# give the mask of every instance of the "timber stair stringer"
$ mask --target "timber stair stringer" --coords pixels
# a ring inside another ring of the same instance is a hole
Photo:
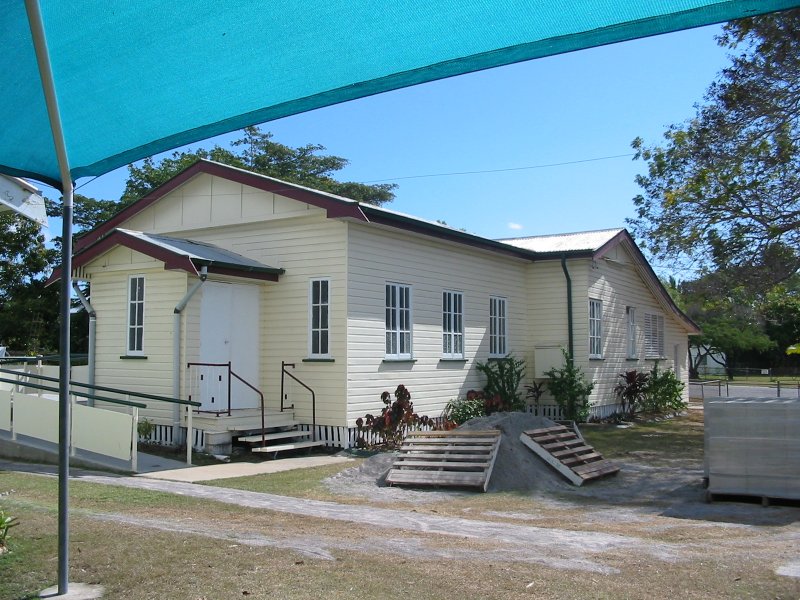
[[[520,441],[552,467],[560,473],[576,486],[581,486],[584,482],[615,474],[619,471],[619,467],[607,460],[591,446],[586,443],[578,432],[569,429],[563,425],[556,425],[551,427],[526,431],[520,435]]]

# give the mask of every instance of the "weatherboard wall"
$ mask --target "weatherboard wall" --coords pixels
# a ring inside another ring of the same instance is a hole
[[[317,393],[316,415],[318,425],[341,425],[345,417],[346,343],[346,224],[336,220],[327,219],[325,211],[302,202],[207,174],[200,174],[126,222],[123,227],[210,243],[273,267],[286,269],[277,282],[260,283],[262,287],[259,325],[261,364],[258,386],[264,394],[268,408],[280,407],[281,361],[294,364],[292,372]],[[330,277],[331,309],[331,361],[309,361],[308,334],[309,315],[308,300],[310,279]],[[287,378],[285,404],[294,404],[297,418],[303,422],[311,422],[311,397],[306,390]],[[186,357],[196,356],[199,345],[199,302],[195,297],[187,308],[185,319]]]
[[[174,307],[187,290],[187,276],[184,272],[164,271],[164,263],[123,247],[116,247],[85,266],[82,274],[89,277],[91,284],[91,302],[97,314],[96,329],[96,384],[171,397],[172,393],[173,340],[172,335]],[[134,357],[127,356],[127,337],[128,281],[130,275],[143,275],[145,279],[145,290],[143,356]],[[167,424],[172,422],[172,405],[148,400],[148,408],[140,410],[140,417],[159,423]],[[127,410],[108,405],[105,407],[117,410]]]
[[[261,283],[261,302],[259,323],[261,364],[258,386],[264,394],[267,407],[280,408],[280,381],[282,361],[296,365],[291,372],[312,388],[317,394],[316,416],[318,425],[341,425],[344,413],[344,387],[346,367],[345,318],[346,277],[345,272],[346,224],[326,219],[324,215],[313,214],[215,229],[196,230],[192,234],[192,239],[213,244],[277,268],[286,269],[277,282]],[[312,278],[329,278],[331,299],[330,361],[309,361],[308,333],[309,329],[309,286]],[[303,422],[311,422],[311,396],[304,388],[287,378],[285,388],[286,404],[295,406],[296,417]]]
[[[659,369],[673,369],[685,385],[684,400],[688,400],[687,332],[671,311],[662,303],[646,284],[636,267],[632,256],[625,246],[620,245],[600,259],[588,263],[588,296],[576,319],[576,330],[581,332],[581,355],[587,357],[587,377],[596,382],[592,397],[593,402],[602,405],[611,405],[619,403],[614,388],[620,380],[619,374],[631,370],[650,371],[657,360],[645,356],[644,313],[655,314],[664,317],[664,355],[658,359]],[[601,359],[588,359],[588,302],[589,298],[602,300],[602,335],[603,353]],[[627,307],[635,308],[636,352],[635,359],[627,356]]]
[[[347,422],[351,427],[357,418],[369,413],[377,414],[383,406],[379,397],[383,391],[393,392],[400,383],[410,391],[416,413],[435,417],[440,415],[448,401],[465,395],[469,389],[482,389],[485,380],[475,367],[478,361],[485,362],[489,357],[489,296],[506,297],[508,310],[508,348],[518,357],[524,357],[529,344],[525,275],[527,265],[525,261],[424,236],[371,225],[350,223],[348,240],[347,351],[349,362],[347,386]],[[385,355],[385,286],[387,282],[411,285],[412,360],[386,360]],[[447,360],[442,358],[442,295],[445,290],[464,293],[465,360]]]

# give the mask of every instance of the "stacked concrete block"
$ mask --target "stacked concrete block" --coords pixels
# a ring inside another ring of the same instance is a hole
[[[750,495],[765,498],[800,499],[800,399],[762,398],[706,398],[704,402],[705,424],[705,475],[708,480],[708,491],[712,494]]]

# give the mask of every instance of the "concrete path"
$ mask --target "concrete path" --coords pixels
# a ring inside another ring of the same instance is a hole
[[[185,464],[174,461],[167,461],[176,464],[166,469],[152,469],[145,472],[141,467],[141,454],[140,456],[140,472],[137,477],[186,482],[197,482],[273,473],[302,468],[314,467],[340,463],[351,462],[351,458],[339,456],[310,456],[272,460],[255,463],[243,462],[235,462],[203,466],[190,467]]]

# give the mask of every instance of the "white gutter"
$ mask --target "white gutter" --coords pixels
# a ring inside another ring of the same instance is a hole
[[[173,398],[180,398],[181,355],[181,335],[182,313],[193,296],[205,282],[207,278],[207,267],[203,266],[200,271],[200,280],[193,285],[179,302],[174,309],[173,338]],[[173,410],[173,434],[177,433],[180,429],[180,415],[181,405],[175,404]],[[187,446],[190,447],[191,441],[187,439]],[[172,440],[179,443],[179,440]]]
[[[72,285],[77,296],[89,317],[88,342],[88,379],[87,383],[91,386],[95,386],[96,345],[96,323],[97,317],[96,312],[89,301],[80,289],[77,281],[73,281]],[[94,406],[94,398],[87,398],[87,405],[91,407]],[[95,394],[94,390],[90,387],[90,393]]]

